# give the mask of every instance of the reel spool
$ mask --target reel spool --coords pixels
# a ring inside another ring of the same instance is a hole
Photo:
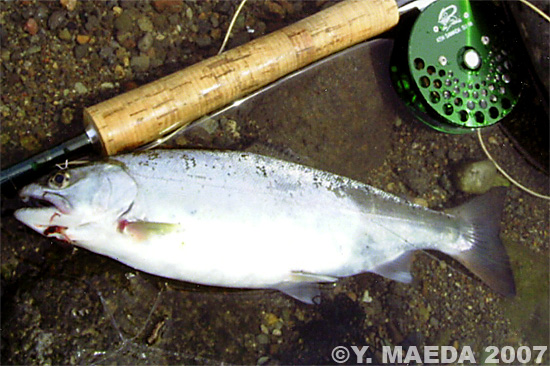
[[[511,37],[503,32],[507,28],[494,5],[488,1],[450,0],[439,0],[430,5],[417,17],[412,26],[406,52],[397,52],[392,62],[391,73],[395,88],[419,119],[437,130],[449,133],[465,133],[497,123],[510,113],[518,101],[521,90],[521,82],[516,72]]]

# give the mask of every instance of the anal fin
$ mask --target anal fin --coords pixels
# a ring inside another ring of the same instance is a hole
[[[411,272],[412,262],[414,255],[414,251],[407,251],[402,254],[393,260],[382,264],[369,271],[390,279],[396,281],[404,283],[412,283],[412,277]]]

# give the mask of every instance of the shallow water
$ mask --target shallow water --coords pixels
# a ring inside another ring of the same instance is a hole
[[[218,289],[171,281],[145,274],[98,255],[44,238],[16,222],[10,214],[19,203],[12,197],[2,196],[2,364],[159,364],[188,363],[335,364],[331,354],[336,346],[370,346],[364,356],[381,363],[383,346],[438,346],[471,347],[480,363],[487,346],[531,347],[548,345],[548,285],[549,205],[512,187],[507,192],[501,235],[510,256],[519,294],[511,300],[500,297],[451,258],[432,253],[419,253],[415,256],[413,285],[398,284],[373,274],[364,274],[322,287],[322,303],[317,306],[304,305],[276,291]],[[186,131],[169,142],[169,146],[246,149],[293,160],[353,178],[436,209],[452,207],[471,198],[454,187],[453,175],[460,163],[485,159],[474,135],[446,135],[425,127],[396,105],[381,71],[383,49],[368,47],[349,58],[342,57],[319,70],[314,69],[240,106]],[[548,177],[528,164],[498,127],[485,130],[484,137],[501,162],[527,184],[541,191],[548,187]],[[22,142],[4,145],[2,154],[19,151]],[[14,119],[2,126],[3,131],[20,128]],[[40,103],[40,97],[28,89],[30,103]],[[352,356],[348,363],[358,362]]]

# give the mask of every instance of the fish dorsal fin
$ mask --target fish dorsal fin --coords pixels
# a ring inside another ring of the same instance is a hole
[[[336,277],[297,271],[293,271],[289,276],[288,280],[274,286],[274,288],[298,300],[307,304],[320,304],[321,298],[321,294],[318,283],[327,282],[334,282],[339,279]]]
[[[369,271],[390,279],[396,281],[404,283],[411,283],[412,279],[411,270],[414,251],[407,251],[402,254],[393,260],[378,266],[373,269],[369,270]]]

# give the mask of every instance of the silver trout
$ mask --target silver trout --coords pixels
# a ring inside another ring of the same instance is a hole
[[[154,150],[146,152],[116,156],[106,161],[58,171],[41,183],[28,185],[19,193],[24,202],[39,201],[42,207],[27,207],[15,211],[16,218],[41,234],[63,240],[117,260],[133,268],[164,277],[206,285],[239,288],[264,288],[277,289],[303,302],[312,303],[319,297],[318,283],[336,281],[342,277],[371,272],[406,284],[412,280],[410,270],[413,253],[418,250],[437,250],[455,258],[494,289],[505,295],[514,295],[515,288],[508,258],[499,238],[500,213],[503,205],[504,190],[494,190],[444,214],[422,207],[357,181],[316,169],[251,153],[172,150]]]

